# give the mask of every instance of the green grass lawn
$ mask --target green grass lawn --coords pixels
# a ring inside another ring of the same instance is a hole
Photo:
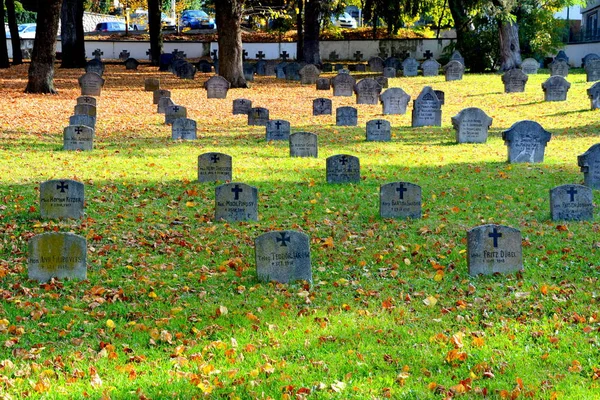
[[[62,131],[80,94],[75,82],[80,71],[57,71],[58,96],[23,95],[26,66],[0,73],[0,399],[152,398],[395,399],[491,398],[600,399],[600,211],[595,211],[595,222],[551,222],[548,191],[558,185],[584,182],[576,158],[600,140],[599,111],[590,111],[585,74],[576,70],[567,79],[572,83],[567,102],[545,103],[541,86],[549,74],[531,75],[524,93],[504,94],[499,74],[468,75],[461,81],[445,82],[443,77],[391,79],[390,86],[401,87],[415,99],[425,84],[446,92],[442,127],[410,128],[412,102],[406,115],[381,116],[381,106],[358,105],[359,127],[335,127],[335,115],[312,117],[313,98],[332,97],[334,107],[356,104],[354,98],[335,97],[310,87],[259,76],[250,90],[233,89],[225,100],[208,100],[202,86],[208,75],[198,74],[192,83],[148,67],[126,72],[123,66],[107,66],[106,85],[98,102],[95,149],[90,152],[62,152]],[[305,232],[311,239],[313,285],[261,283],[256,278],[253,243],[259,234],[280,228]],[[27,280],[27,242],[33,235],[49,231],[74,232],[88,239],[88,280],[39,283]],[[215,183],[196,183],[198,155],[213,150],[233,156],[233,179],[259,188],[259,222],[229,223],[213,221]],[[466,268],[466,230],[490,222],[521,229],[525,271],[517,275],[470,277]],[[270,109],[270,118],[290,120],[292,131],[310,131],[319,135],[319,159],[290,159],[287,143],[264,142],[264,127],[248,126],[245,116],[231,116],[232,100],[243,97]],[[39,182],[62,177],[84,181],[87,218],[80,221],[42,221],[39,212]],[[536,121],[553,134],[542,164],[509,164],[501,132],[524,118]],[[175,143],[142,84],[146,77],[160,77],[162,85],[198,124],[199,141]],[[379,186],[401,180],[423,187],[423,218],[419,220],[388,220],[379,218]],[[487,144],[456,144],[450,118],[466,107],[479,107],[494,119]],[[325,178],[325,158],[342,152],[361,158],[361,184],[327,185]],[[393,123],[391,143],[364,142],[366,121],[382,117]]]

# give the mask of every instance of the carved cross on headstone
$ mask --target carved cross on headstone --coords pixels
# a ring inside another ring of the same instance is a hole
[[[220,159],[219,155],[213,154],[210,159],[213,163],[217,163]]]
[[[493,247],[496,248],[498,247],[498,238],[502,237],[502,233],[497,232],[497,228],[495,228],[494,227],[493,232],[489,233],[488,236],[493,239]]]
[[[255,53],[255,57],[259,60],[261,60],[265,58],[266,56],[263,52],[262,50],[260,51],[256,54]]]
[[[180,109],[179,106],[174,106],[173,109],[173,111],[177,113],[177,111],[178,113]]]
[[[381,129],[381,125],[383,124],[379,119],[376,123],[378,129]]]
[[[428,50],[422,55],[427,59],[431,59],[433,57],[433,53],[429,50]]]
[[[101,57],[104,53],[100,50],[102,49],[96,49],[92,54],[96,60],[101,60]]]
[[[243,50],[242,55],[242,59],[245,61],[248,55],[248,52],[245,50]]]
[[[126,50],[123,50],[119,55],[119,59],[123,60],[127,60],[130,56],[130,52]]]
[[[359,51],[357,50],[354,54],[355,61],[362,61],[363,54]]]
[[[574,198],[575,194],[577,194],[577,190],[573,187],[572,187],[568,189],[570,190],[565,191],[570,195],[570,202],[574,202],[575,201]]]
[[[64,181],[60,181],[60,183],[56,188],[58,191],[59,189],[61,193],[65,193],[65,190],[68,190],[69,186]]]
[[[346,156],[342,156],[339,160],[340,163],[345,166],[349,160],[348,159]]]
[[[83,129],[79,126],[77,126],[74,131],[78,134],[81,134],[82,130]]]
[[[211,52],[211,56],[213,60],[218,60],[218,49],[217,51],[216,49]]]
[[[278,120],[275,124],[278,130],[280,130],[281,125],[282,125],[281,121]]]
[[[291,240],[291,239],[288,235],[287,237],[285,232],[281,232],[280,235],[281,236],[280,238],[276,238],[277,243],[281,243],[281,246],[283,246],[287,247],[287,242],[290,242]]]
[[[396,190],[399,194],[399,198],[403,200],[404,192],[408,191],[408,189],[404,187],[404,184],[400,184],[399,187],[396,188]]]
[[[287,51],[283,51],[280,55],[280,57],[283,61],[287,61],[288,57],[289,59],[289,53],[288,55]]]
[[[231,190],[234,194],[234,200],[239,200],[239,193],[243,192],[243,189],[238,186],[240,185],[235,185]]]
[[[320,99],[321,107],[324,107],[326,103],[326,99],[322,98]]]
[[[335,61],[339,60],[339,55],[335,52],[337,51],[334,51],[329,54],[329,60]]]

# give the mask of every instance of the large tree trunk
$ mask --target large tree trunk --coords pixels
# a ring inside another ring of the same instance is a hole
[[[499,36],[501,64],[500,70],[505,71],[512,69],[517,68],[521,65],[521,55],[519,41],[518,24],[508,21],[499,21]]]
[[[62,68],[84,68],[86,63],[84,36],[83,21],[84,7],[83,0],[63,0],[61,12],[61,26]]]
[[[243,74],[242,53],[241,20],[244,0],[220,0],[215,2],[216,20],[218,32],[219,58],[219,74],[228,81],[230,82],[232,88],[246,88],[247,84]]]
[[[162,0],[148,0],[148,21],[150,37],[150,45],[151,65],[159,65],[161,54],[163,50],[163,38],[161,26],[161,16]]]
[[[36,22],[37,28],[28,76],[28,82],[25,92],[30,93],[56,93],[54,85],[54,66],[58,25],[62,0],[47,0],[39,2]]]
[[[9,62],[8,51],[6,41],[6,33],[3,28],[1,33],[0,31],[0,68],[9,68],[10,64]],[[0,21],[4,21],[4,1],[0,0]]]
[[[5,3],[7,12],[7,16],[9,28],[11,35],[12,53],[13,51],[12,64],[14,65],[18,65],[23,63],[21,47],[21,42],[18,33],[18,27],[16,19],[14,0],[6,0]]]
[[[296,19],[297,33],[297,48],[296,52],[298,61],[304,61],[304,38],[305,40],[304,27],[303,17],[304,9],[304,0],[298,0],[297,7],[297,15]]]
[[[320,29],[320,23],[319,18],[321,10],[321,0],[308,0],[306,4],[305,11],[304,55],[304,59],[307,63],[314,64],[321,64],[320,49],[319,37]]]

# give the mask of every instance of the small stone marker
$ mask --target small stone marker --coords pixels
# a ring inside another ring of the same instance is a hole
[[[173,121],[172,128],[172,140],[197,140],[197,124],[195,120],[186,118],[178,118]]]
[[[251,108],[248,114],[248,125],[259,126],[266,126],[269,120],[269,110],[266,108],[259,107]]]
[[[368,65],[371,72],[383,72],[384,66],[384,60],[380,57],[371,57],[368,61]]]
[[[523,271],[522,244],[521,232],[517,229],[506,226],[492,224],[488,224],[473,228],[467,232],[467,260],[469,275],[474,276],[481,274],[486,275],[490,275],[496,273],[509,273]]]
[[[286,78],[285,71],[286,66],[287,68],[288,62],[283,61],[283,62],[278,63],[275,67],[275,73],[277,78],[280,79],[284,79]]]
[[[72,116],[69,119],[69,125],[82,125],[87,126],[95,130],[96,118],[85,114],[77,114]]]
[[[366,125],[366,141],[379,141],[384,142],[391,141],[391,125],[389,121],[381,119],[377,119],[368,121]]]
[[[599,81],[600,79],[600,59],[596,59],[594,60],[590,60],[586,63],[585,68],[587,80],[587,82],[592,82]]]
[[[344,96],[348,97],[353,95],[354,87],[356,82],[355,78],[348,74],[339,74],[331,79],[331,84],[333,88],[333,96]]]
[[[92,59],[86,63],[85,70],[86,73],[90,72],[94,72],[96,73],[101,77],[102,77],[105,70],[105,66],[103,62],[98,59]]]
[[[93,149],[94,129],[88,126],[80,125],[70,125],[65,127],[63,131],[63,149],[68,151],[73,150],[78,150],[85,151]]]
[[[464,65],[465,67],[465,61],[461,54],[458,50],[454,50],[450,58],[450,61],[457,61]]]
[[[357,104],[370,104],[374,105],[378,104],[379,100],[379,96],[381,92],[382,88],[380,84],[374,79],[370,78],[364,78],[354,85],[354,91],[356,94],[356,100]]]
[[[97,107],[97,101],[95,97],[89,96],[79,96],[77,99],[77,104],[87,104],[92,105]]]
[[[324,115],[331,115],[332,113],[332,101],[331,99],[323,98],[318,98],[313,100],[313,116]]]
[[[594,210],[593,201],[593,190],[587,186],[568,184],[566,185],[558,186],[550,190],[550,205],[551,217],[553,221],[578,221],[593,220],[593,214]]]
[[[254,64],[246,62],[244,62],[243,65],[243,70],[246,81],[250,82],[254,81],[254,74],[256,73],[256,69]]]
[[[94,72],[87,72],[81,76],[78,81],[81,89],[81,95],[92,96],[101,96],[101,90],[104,84],[105,80],[101,76]]]
[[[258,192],[256,188],[243,183],[234,182],[221,185],[215,188],[215,221],[223,220],[231,222],[238,221],[246,221],[251,220],[258,221],[258,208],[257,204],[258,198]]]
[[[160,99],[160,98],[165,97],[170,98],[171,96],[171,92],[168,90],[162,89],[158,89],[154,91],[153,92],[153,104],[158,104]]]
[[[212,64],[207,60],[200,60],[196,65],[198,71],[202,73],[208,73],[212,72]]]
[[[240,98],[242,99],[237,99],[233,100],[233,115],[248,115],[249,112],[252,107],[252,102],[251,100]]]
[[[389,78],[395,78],[396,76],[396,69],[392,67],[385,67],[383,71],[383,76]]]
[[[327,183],[359,183],[361,179],[360,176],[360,162],[358,158],[354,156],[343,154],[328,157],[326,160],[326,175]]]
[[[138,67],[140,63],[134,58],[129,58],[123,62],[126,68],[126,70],[137,70]]]
[[[186,79],[193,80],[197,71],[196,67],[191,63],[187,62],[183,62],[175,68],[175,72],[178,77],[182,79]]]
[[[391,88],[388,89],[380,95],[380,100],[383,106],[383,114],[386,115],[405,114],[407,106],[410,100],[410,96],[400,88]]]
[[[316,82],[316,90],[330,90],[331,86],[331,83],[329,78],[318,78]]]
[[[539,163],[543,162],[545,149],[547,143],[551,138],[551,133],[543,129],[541,125],[534,121],[525,120],[514,123],[510,129],[502,132],[502,137],[508,149],[508,163],[519,163],[523,162],[532,163]]]
[[[40,213],[42,219],[50,219],[55,218],[64,219],[68,218],[79,219],[84,216],[84,183],[72,180],[67,179],[63,180],[51,180],[40,183]]]
[[[97,50],[96,48],[92,54],[96,60],[101,60],[101,56],[104,55],[104,54],[101,49],[98,48]]]
[[[176,105],[170,97],[161,97],[158,102],[157,109],[157,113],[162,114],[166,114],[166,110],[170,107]]]
[[[533,58],[527,58],[521,62],[521,70],[528,75],[535,74],[537,74],[540,66],[539,62]]]
[[[198,181],[201,182],[232,181],[232,157],[224,153],[212,152],[201,154],[198,158]]]
[[[593,189],[600,189],[600,143],[591,146],[584,154],[578,156],[578,165],[584,174],[584,184]]]
[[[431,126],[441,126],[441,107],[442,103],[431,87],[427,86],[422,90],[417,99],[414,100],[412,114],[412,127]]]
[[[290,135],[289,139],[290,157],[318,157],[318,137],[316,134],[309,132],[297,132]]]
[[[385,74],[385,68],[392,68],[395,70],[399,69],[401,64],[400,60],[392,55],[384,60],[384,71],[383,71]]]
[[[290,125],[289,121],[283,120],[268,120],[266,127],[266,141],[277,140],[283,140],[288,141],[290,133]]]
[[[443,67],[445,72],[445,77],[446,81],[453,81],[462,80],[465,68],[464,64],[456,60],[452,60],[447,64]]]
[[[311,64],[307,64],[299,70],[301,84],[315,84],[320,75],[320,71],[315,65]]]
[[[255,71],[257,75],[262,76],[266,76],[266,68],[267,62],[264,60],[261,59],[255,63]]]
[[[357,126],[357,109],[353,107],[347,106],[342,107],[338,107],[336,110],[336,126]]]
[[[555,57],[555,60],[560,60],[564,61],[568,63],[569,59],[569,58],[563,50],[560,50]]]
[[[301,80],[299,72],[301,68],[300,64],[295,62],[292,62],[287,64],[284,68],[285,78],[286,80],[299,81]]]
[[[588,97],[590,98],[591,106],[591,110],[598,109],[600,109],[600,82],[598,82],[588,89],[587,90]]]
[[[505,72],[502,76],[502,81],[504,85],[504,89],[505,93],[510,93],[525,92],[525,85],[528,79],[528,75],[520,69],[515,68]]]
[[[165,112],[165,124],[171,125],[176,119],[181,118],[187,118],[187,111],[186,107],[181,106],[177,105],[174,105],[166,107]]]
[[[296,231],[286,230],[284,231],[271,231],[259,236],[255,240],[255,255],[257,276],[260,281],[267,282],[274,281],[280,283],[287,283],[300,280],[312,283],[312,277],[309,238],[306,234]]]
[[[28,243],[28,278],[40,282],[46,282],[53,278],[63,279],[68,278],[72,278],[84,280],[87,278],[87,247],[85,238],[71,233],[53,232],[48,232],[31,237]]]
[[[567,61],[556,59],[548,65],[550,71],[550,75],[553,76],[558,76],[567,77],[569,72],[569,66],[567,62]]]
[[[77,104],[74,108],[74,115],[87,115],[95,118],[97,114],[97,107],[91,104]]]
[[[492,125],[493,120],[482,109],[471,107],[462,110],[455,116],[451,118],[453,126],[456,132],[456,143],[485,143],[487,140],[489,127]]]
[[[224,78],[220,76],[213,76],[205,82],[204,86],[207,91],[207,98],[211,98],[222,99],[226,98],[228,91],[230,87],[230,83]]]
[[[564,77],[560,76],[551,76],[541,85],[544,92],[544,101],[566,101],[568,91],[571,85]]]
[[[440,65],[436,60],[432,59],[426,59],[421,65],[422,70],[423,72],[423,76],[438,76],[439,74]]]
[[[582,58],[582,68],[585,68],[585,65],[589,62],[593,60],[597,60],[600,59],[600,57],[598,54],[592,53],[588,53],[587,55]]]
[[[418,69],[420,65],[418,61],[414,58],[413,57],[409,57],[402,62],[403,76],[408,77],[417,76],[418,74]]]
[[[122,50],[119,54],[119,60],[123,61],[127,60],[130,56],[130,52],[126,50]]]
[[[393,182],[380,186],[380,214],[381,218],[406,218],[417,219],[421,218],[422,210],[421,191],[421,187],[415,184],[407,182]]]

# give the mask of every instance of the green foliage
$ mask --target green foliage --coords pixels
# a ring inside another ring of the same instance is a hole
[[[542,59],[549,54],[554,53],[563,46],[563,40],[567,27],[565,21],[553,17],[553,10],[539,8],[535,8],[518,19],[520,46],[523,57],[532,57],[538,59]]]

